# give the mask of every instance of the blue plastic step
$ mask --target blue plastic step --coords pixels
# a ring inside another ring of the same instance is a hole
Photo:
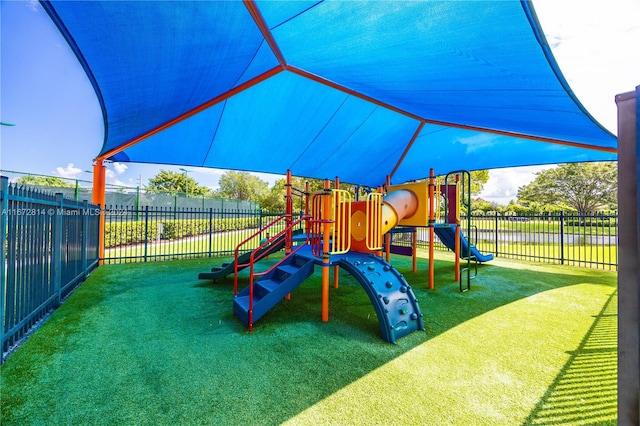
[[[262,299],[261,298],[277,289],[281,282],[268,279],[259,280],[254,283],[254,296],[257,296],[258,299]]]
[[[283,263],[276,267],[273,271],[254,282],[254,293],[252,323],[255,322],[265,314],[313,273],[314,261],[311,259],[302,258],[294,254],[289,257],[284,259]],[[243,322],[245,326],[249,327],[249,287],[245,287],[234,299],[233,310],[237,317]]]

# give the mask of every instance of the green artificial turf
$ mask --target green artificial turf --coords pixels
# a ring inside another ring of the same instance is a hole
[[[217,424],[401,424],[504,425],[519,424],[616,424],[616,335],[615,274],[609,272],[497,260],[482,267],[469,292],[461,294],[453,277],[452,257],[440,255],[436,263],[436,290],[427,290],[426,260],[420,258],[419,273],[410,272],[410,258],[393,257],[392,262],[412,285],[425,316],[426,332],[416,332],[391,345],[381,340],[375,310],[356,280],[341,272],[339,289],[331,289],[330,323],[320,321],[320,270],[254,325],[250,334],[232,314],[232,280],[200,281],[196,275],[222,262],[219,258],[101,266],[1,368],[1,424],[49,424]],[[275,255],[263,267],[276,261]]]

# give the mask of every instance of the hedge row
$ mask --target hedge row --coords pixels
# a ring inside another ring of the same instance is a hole
[[[617,221],[611,220],[594,219],[588,218],[590,219],[585,219],[581,220],[577,219],[573,220],[566,220],[565,225],[569,226],[592,227],[613,227],[617,226]]]
[[[174,219],[155,221],[134,221],[110,222],[105,224],[105,248],[141,243],[163,239],[176,239],[213,232],[232,231],[259,227],[260,220],[257,216],[248,218],[237,218],[215,219],[211,221],[212,228],[208,219]]]

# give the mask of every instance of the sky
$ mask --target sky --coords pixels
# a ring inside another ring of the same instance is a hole
[[[102,147],[104,129],[100,107],[89,81],[66,42],[36,0],[0,0],[0,121],[11,123],[16,126],[0,126],[0,169],[91,181],[92,160]],[[596,120],[613,133],[617,133],[617,110],[614,100],[615,95],[633,90],[640,84],[640,57],[637,53],[640,45],[640,0],[535,0],[533,4],[553,53],[567,81],[581,102]],[[537,172],[550,166],[535,166],[491,170],[489,180],[480,196],[486,200],[504,204],[516,198],[518,187],[529,183]],[[179,166],[112,163],[107,166],[107,183],[129,186],[143,186],[162,169],[180,171]],[[188,167],[189,176],[201,184],[215,189],[224,170]],[[256,174],[271,184],[282,176]]]

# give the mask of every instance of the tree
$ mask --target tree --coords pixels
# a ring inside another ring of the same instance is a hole
[[[286,195],[285,187],[286,179],[278,179],[274,184],[269,190],[261,201],[260,204],[261,208],[267,211],[281,213],[286,210],[285,199],[285,193]]]
[[[484,185],[488,182],[489,178],[489,170],[478,170],[470,172],[471,184],[471,191],[472,195],[476,195],[476,196],[482,192]]]
[[[260,203],[267,197],[269,191],[267,182],[250,173],[244,172],[229,171],[224,173],[220,178],[219,183],[220,188],[216,191],[216,195],[223,198],[235,199],[245,201]]]
[[[286,189],[286,179],[279,179],[273,185],[260,203],[261,207],[266,210],[274,212],[284,212],[286,209],[285,201]],[[320,179],[307,178],[292,176],[292,187],[300,191],[305,191],[307,181],[309,184],[309,192],[312,193],[320,191],[324,188],[324,181]],[[294,211],[304,210],[304,205],[300,201],[299,192],[294,190],[293,197]],[[340,183],[340,189],[353,192],[355,189],[355,185]],[[334,181],[331,181],[331,187],[333,187]],[[365,192],[362,190],[361,195]]]
[[[529,184],[518,189],[518,202],[525,204],[535,202],[549,206],[563,203],[577,210],[579,215],[586,215],[603,208],[615,208],[617,197],[617,164],[613,162],[603,162],[599,163],[578,163],[566,164],[536,173],[536,178]]]
[[[260,204],[263,209],[274,212],[284,212],[286,209],[285,199],[286,193],[286,179],[278,179],[269,190],[265,197],[261,200]],[[311,193],[322,190],[324,184],[322,180],[318,179],[309,179],[293,176],[292,179],[292,187],[300,191],[305,191],[306,183],[309,182],[309,192]],[[299,198],[299,192],[294,190],[293,193],[293,197],[294,211],[303,209],[303,204],[301,205]]]
[[[16,183],[23,185],[43,186],[54,187],[65,187],[70,188],[76,185],[67,182],[60,178],[51,176],[39,176],[27,175],[21,177],[16,180]]]
[[[150,179],[146,189],[150,192],[154,192],[158,193],[163,192],[174,194],[187,194],[190,196],[197,196],[210,195],[211,193],[210,189],[197,183],[194,179],[188,177],[186,173],[161,170],[156,176]]]

